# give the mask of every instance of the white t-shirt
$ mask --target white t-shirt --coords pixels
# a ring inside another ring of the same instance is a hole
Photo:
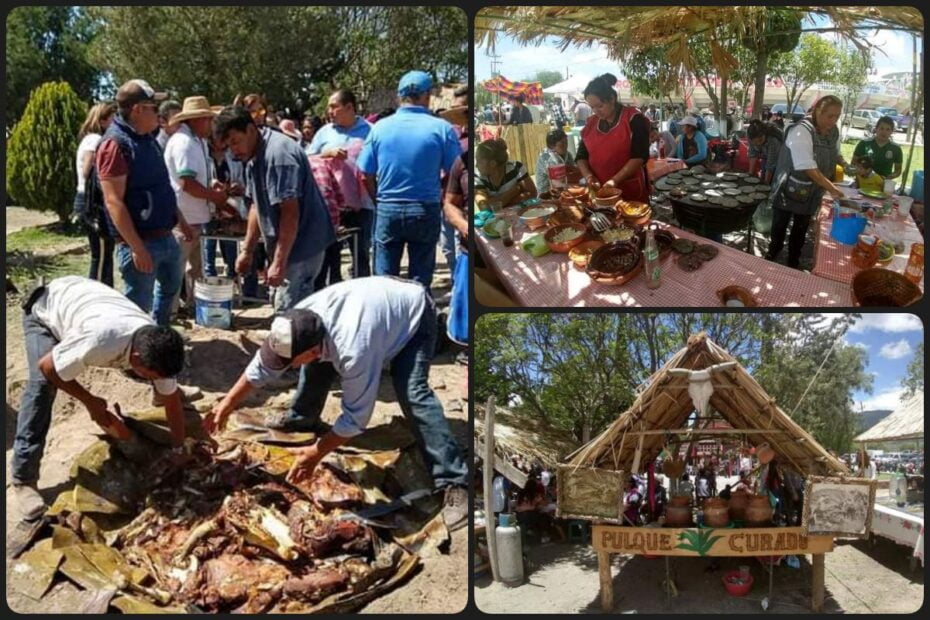
[[[793,165],[795,170],[807,170],[816,169],[817,165],[814,159],[812,134],[807,128],[798,123],[789,128],[785,140],[785,146],[789,149]],[[837,141],[837,153],[840,154],[840,141]]]
[[[85,153],[89,152],[93,153],[96,149],[102,139],[102,134],[88,133],[81,141],[77,150],[76,159],[77,193],[83,193],[85,190],[85,179],[83,175],[82,163],[82,159]]]
[[[206,188],[210,185],[210,164],[206,143],[192,133],[188,125],[182,123],[177,131],[168,139],[164,154],[165,162],[169,173],[171,185],[175,192],[178,205],[188,224],[201,225],[210,221],[210,212],[208,200],[194,197],[183,191],[181,183],[182,178],[193,178]]]
[[[58,342],[52,349],[52,359],[56,373],[65,381],[75,380],[87,366],[131,370],[130,357],[133,333],[140,327],[156,324],[153,319],[125,296],[105,284],[79,276],[67,276],[51,281],[47,286],[47,292],[34,305],[32,311],[36,318],[51,331]],[[176,392],[177,386],[175,378],[153,380],[156,391],[164,396]]]

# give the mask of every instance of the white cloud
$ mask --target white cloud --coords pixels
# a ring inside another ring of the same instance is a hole
[[[852,333],[864,333],[867,331],[872,330],[889,333],[899,333],[923,331],[923,324],[917,316],[910,314],[863,314],[861,318],[852,325],[849,331]]]
[[[868,410],[882,409],[887,410],[895,410],[900,404],[900,399],[905,389],[898,387],[886,389],[871,397],[866,400],[857,403],[857,409]]]
[[[899,359],[909,356],[912,352],[911,346],[904,338],[896,342],[890,342],[883,345],[880,350],[880,356],[890,360]]]

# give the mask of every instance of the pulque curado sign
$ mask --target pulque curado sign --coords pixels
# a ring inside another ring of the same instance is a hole
[[[610,553],[685,556],[761,556],[807,554],[820,554],[833,550],[833,538],[829,536],[809,536],[802,534],[801,527],[721,529],[707,528],[661,528],[594,525],[592,540],[595,550]]]

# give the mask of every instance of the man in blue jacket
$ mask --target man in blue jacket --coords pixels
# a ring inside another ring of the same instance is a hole
[[[442,215],[440,178],[443,171],[448,172],[461,154],[458,138],[451,124],[433,115],[429,109],[432,78],[422,71],[410,71],[402,77],[398,86],[400,106],[395,114],[376,123],[368,135],[357,164],[364,175],[369,192],[376,200],[375,249],[375,274],[380,275],[399,275],[401,260],[405,246],[408,252],[409,276],[429,289],[435,268],[436,247],[440,234]]]

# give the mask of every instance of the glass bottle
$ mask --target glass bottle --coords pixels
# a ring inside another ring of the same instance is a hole
[[[646,234],[646,239],[644,251],[645,269],[646,282],[648,288],[653,289],[660,287],[661,270],[658,247],[652,229],[647,229]]]
[[[924,243],[916,243],[911,246],[910,255],[904,272],[904,276],[913,283],[918,284],[923,276],[924,270]]]

